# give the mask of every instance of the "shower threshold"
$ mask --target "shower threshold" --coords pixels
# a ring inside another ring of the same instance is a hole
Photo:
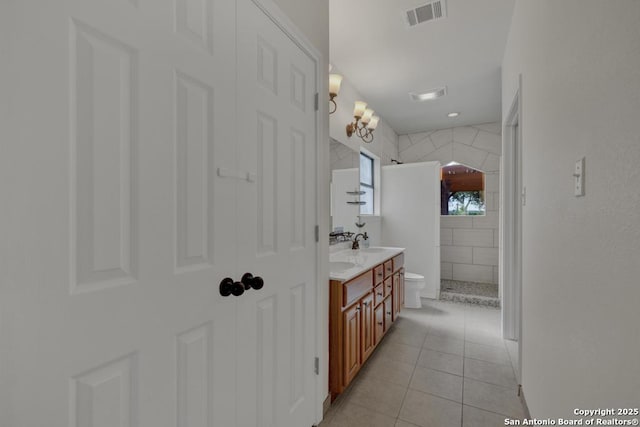
[[[498,284],[484,283],[441,279],[441,285],[440,300],[481,305],[486,306],[500,308],[500,301],[498,291]]]

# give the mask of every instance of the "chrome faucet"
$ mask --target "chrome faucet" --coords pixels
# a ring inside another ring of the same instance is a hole
[[[357,250],[360,248],[358,239],[361,235],[365,240],[368,239],[367,233],[365,232],[364,234],[362,233],[355,235],[352,246],[352,250]]]

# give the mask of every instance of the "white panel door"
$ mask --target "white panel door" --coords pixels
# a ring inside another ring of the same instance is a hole
[[[10,62],[2,64],[10,69],[11,126],[2,131],[4,173],[13,180],[3,184],[5,202],[10,208],[3,224],[3,257],[0,359],[2,371],[0,425],[7,427],[69,426],[74,427],[206,427],[235,425],[235,319],[237,299],[219,296],[219,280],[236,273],[236,179],[216,177],[217,168],[235,166],[235,3],[230,0],[14,0],[2,5],[12,24]]]
[[[317,79],[315,62],[251,0],[238,0],[238,51],[238,116],[242,124],[238,130],[238,164],[241,171],[249,174],[254,182],[241,183],[238,211],[239,225],[239,259],[241,269],[264,278],[264,287],[259,290],[250,289],[239,298],[237,324],[240,332],[238,338],[238,391],[243,403],[238,412],[238,424],[242,426],[303,427],[313,425],[315,333],[314,329],[316,281],[315,192],[316,113],[314,103]]]

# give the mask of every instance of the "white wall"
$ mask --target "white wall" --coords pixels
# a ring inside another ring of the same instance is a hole
[[[473,167],[485,173],[485,192],[486,216],[442,216],[440,221],[441,261],[441,279],[447,279],[498,284],[499,211],[499,188],[501,145],[501,127],[499,123],[487,123],[470,126],[463,126],[399,136],[399,149],[400,159],[406,163],[435,160],[444,165],[454,161]]]
[[[353,114],[354,104],[356,100],[367,102],[355,89],[349,80],[349,76],[343,75],[344,77],[340,91],[338,95],[335,99],[337,106],[336,112],[330,115],[330,137],[336,141],[341,143],[350,148],[355,152],[359,152],[361,146],[368,150],[380,158],[382,165],[386,165],[391,164],[391,159],[398,159],[398,136],[394,130],[390,127],[382,117],[374,133],[374,140],[370,143],[363,142],[362,139],[354,135],[350,139],[346,134],[346,125],[354,121]],[[343,74],[335,66],[331,73]],[[376,105],[369,105],[369,108],[376,109]]]
[[[383,166],[381,175],[382,195],[381,205],[382,213],[382,246],[405,247],[405,271],[423,275],[426,283],[422,296],[431,298],[439,296],[440,282],[439,230],[440,216],[440,164],[436,162],[425,162],[408,165]]]
[[[507,114],[517,89],[520,72],[523,80],[521,122],[523,153],[523,178],[527,191],[527,203],[523,210],[523,333],[522,382],[531,414],[535,417],[570,417],[574,408],[638,407],[640,399],[640,140],[640,0],[599,1],[595,0],[519,0],[516,5],[503,64],[503,114]],[[574,161],[586,155],[586,197],[575,198],[572,192]]]

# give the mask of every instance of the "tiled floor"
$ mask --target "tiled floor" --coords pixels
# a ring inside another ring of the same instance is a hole
[[[507,347],[500,337],[500,309],[438,301],[423,300],[423,308],[419,310],[406,309],[349,388],[332,406],[320,427],[494,427],[503,425],[506,417],[522,419],[524,414],[517,392],[517,383]]]

